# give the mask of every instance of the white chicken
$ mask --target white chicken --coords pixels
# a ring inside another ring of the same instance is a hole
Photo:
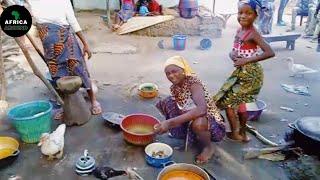
[[[64,142],[64,136],[66,128],[66,125],[64,124],[60,124],[57,129],[50,134],[48,133],[43,133],[40,138],[40,143],[39,141],[38,146],[41,146],[41,153],[48,156],[48,160],[52,160],[56,158],[58,159],[62,158],[63,154]]]
[[[293,58],[291,57],[287,57],[286,59],[288,62],[289,70],[294,74],[291,76],[295,76],[299,74],[302,75],[307,74],[316,73],[319,71],[314,69],[304,66],[306,65],[299,64],[295,64]]]

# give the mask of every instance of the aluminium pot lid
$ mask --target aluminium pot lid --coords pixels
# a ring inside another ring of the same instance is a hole
[[[295,122],[295,126],[297,129],[299,131],[306,136],[307,136],[317,141],[320,141],[320,117],[315,116],[312,116],[308,117],[304,117],[300,119],[299,119]]]

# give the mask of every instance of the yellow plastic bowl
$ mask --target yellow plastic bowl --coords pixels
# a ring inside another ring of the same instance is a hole
[[[3,159],[12,155],[19,149],[19,144],[17,140],[13,138],[9,137],[0,137],[0,159]]]

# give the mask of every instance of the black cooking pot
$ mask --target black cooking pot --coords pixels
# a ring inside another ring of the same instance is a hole
[[[16,151],[15,151],[12,155],[0,160],[0,169],[2,169],[11,165],[18,157],[20,153],[20,151],[18,150]]]
[[[320,156],[320,150],[319,152],[320,146],[320,117],[304,117],[302,118],[297,120],[293,123],[289,124],[289,125],[293,130],[294,128],[293,139],[295,140],[295,144],[296,144],[302,148],[307,154],[312,154]]]

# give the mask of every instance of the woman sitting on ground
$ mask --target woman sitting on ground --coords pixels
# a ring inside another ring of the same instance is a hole
[[[115,20],[115,24],[112,25],[112,30],[115,31],[118,29],[131,18],[135,15],[135,5],[134,0],[122,0],[121,10],[116,14]]]
[[[188,133],[188,138],[189,142],[197,142],[200,144],[202,152],[196,157],[196,164],[207,163],[214,153],[213,145],[211,141],[217,142],[222,140],[225,135],[225,127],[223,123],[223,119],[219,111],[214,103],[211,99],[206,88],[201,81],[197,78],[184,58],[179,56],[175,56],[168,59],[165,64],[165,72],[168,80],[172,82],[171,91],[171,96],[158,102],[156,106],[165,117],[168,119],[155,126],[155,132],[161,134],[169,131],[172,136],[176,138],[186,138]]]
[[[81,31],[81,28],[75,16],[70,0],[61,0],[57,1],[47,0],[28,0],[27,2],[36,21],[36,26],[38,30],[40,38],[43,44],[45,60],[52,78],[54,82],[62,77],[69,76],[77,76],[81,77],[83,83],[82,86],[87,89],[87,92],[91,102],[92,107],[91,110],[93,115],[100,114],[102,111],[100,104],[96,99],[96,97],[92,89],[91,79],[89,78],[88,71],[86,68],[85,56],[87,55],[89,60],[91,57],[91,52],[87,43]],[[75,35],[76,34],[82,43],[82,50]],[[56,116],[57,120],[63,117]],[[50,10],[47,10],[49,6]],[[62,112],[58,114],[62,115]]]
[[[140,7],[141,7],[144,1],[147,1],[147,8],[149,12],[148,16],[149,15],[163,15],[162,8],[161,4],[160,6],[159,3],[155,0],[138,0],[138,2],[136,4],[137,9],[136,9],[138,13],[140,11]]]

